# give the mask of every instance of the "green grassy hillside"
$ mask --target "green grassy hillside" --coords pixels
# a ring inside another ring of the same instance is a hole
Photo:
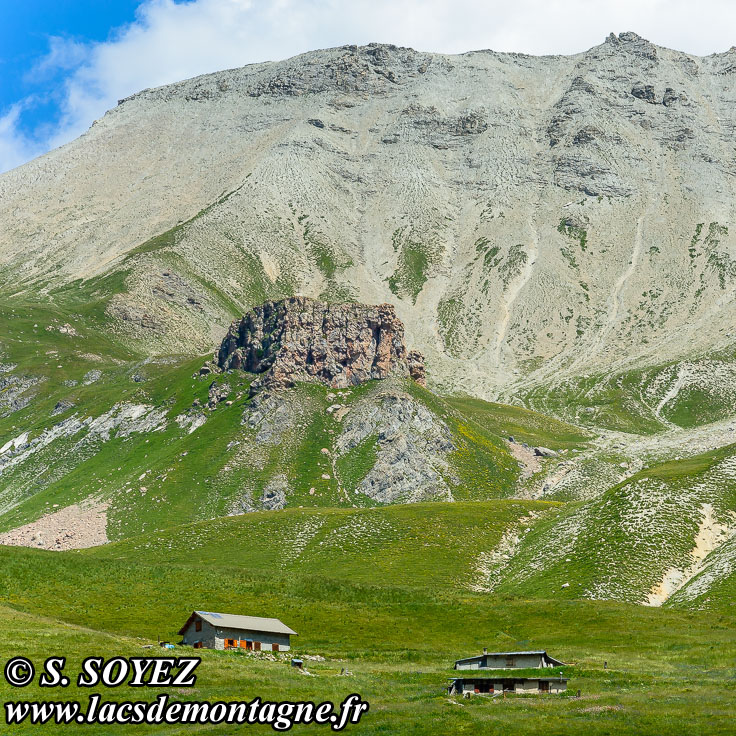
[[[687,360],[668,362],[652,367],[613,372],[600,372],[569,378],[559,382],[553,381],[520,394],[526,406],[544,414],[550,414],[587,427],[595,427],[646,435],[674,428],[689,428],[704,425],[731,417],[736,396],[736,351],[731,347]]]
[[[301,386],[256,408],[247,395],[252,376],[240,372],[216,377],[197,375],[205,356],[171,355],[152,358],[138,352],[110,315],[110,305],[126,288],[126,269],[113,276],[102,276],[49,291],[43,303],[26,294],[0,294],[0,470],[0,533],[25,525],[48,513],[87,500],[107,504],[107,537],[113,540],[189,522],[272,507],[359,507],[420,500],[479,500],[514,496],[520,471],[504,440],[508,434],[553,447],[582,445],[588,437],[571,426],[522,409],[472,400],[445,400],[410,382],[385,381],[334,393],[320,386]],[[224,399],[209,407],[209,395],[213,382]],[[337,402],[343,409],[334,415],[327,410]],[[153,242],[140,251],[144,254],[159,247]]]
[[[283,403],[260,412],[253,411],[247,392],[250,377],[240,372],[215,379],[228,391],[230,406],[222,401],[215,410],[206,407],[211,377],[194,376],[202,360],[173,359],[163,362],[119,366],[90,386],[79,385],[66,395],[74,405],[51,417],[56,395],[42,404],[34,404],[4,420],[7,428],[0,441],[25,435],[26,450],[11,451],[0,478],[0,497],[7,511],[0,519],[0,529],[7,530],[31,521],[45,512],[89,497],[109,501],[108,534],[114,539],[180,523],[259,508],[263,491],[274,479],[283,481],[286,506],[362,506],[379,504],[357,487],[380,457],[382,428],[380,412],[383,395],[398,396],[446,437],[447,449],[436,453],[438,463],[431,469],[437,486],[457,500],[511,496],[519,469],[501,440],[426,391],[404,384],[376,383],[340,392],[339,401],[349,410],[367,412],[378,403],[379,415],[372,434],[354,447],[341,442],[349,420],[338,421],[326,411],[335,399],[325,387],[306,385],[285,393]],[[40,478],[36,470],[42,463],[48,471]]]
[[[136,560],[149,558],[175,565],[190,565],[193,555],[204,565],[218,565],[223,561],[254,573],[303,574],[367,584],[380,580],[383,585],[421,587],[439,591],[450,589],[467,590],[479,576],[478,568],[482,554],[496,548],[507,531],[515,528],[521,533],[558,508],[558,503],[504,500],[487,502],[425,503],[369,509],[288,509],[278,512],[261,512],[174,528],[151,536],[138,537],[80,554],[100,560]]]
[[[452,397],[447,400],[451,405],[476,422],[503,437],[513,436],[517,442],[525,442],[530,445],[547,447],[554,450],[580,448],[584,446],[591,436],[580,428],[546,415],[520,407],[485,401],[468,397]]]
[[[511,497],[520,490],[519,468],[503,438],[511,434],[519,441],[566,451],[586,449],[591,437],[574,426],[527,410],[465,398],[443,399],[409,381],[382,381],[338,392],[306,384],[256,405],[247,397],[251,376],[238,372],[221,376],[199,376],[204,357],[180,356],[143,359],[100,335],[96,327],[104,324],[105,295],[114,292],[113,285],[96,281],[77,287],[88,301],[76,319],[68,316],[72,306],[80,306],[70,289],[53,297],[44,311],[33,304],[6,306],[0,326],[3,364],[0,421],[0,454],[0,533],[87,498],[107,503],[107,534],[110,539],[125,539],[188,523],[272,507],[340,509],[364,508],[405,501],[476,501]],[[332,553],[341,556],[341,565],[363,569],[361,580],[372,580],[361,554],[389,575],[390,566],[371,556],[376,521],[402,533],[386,545],[408,564],[397,544],[428,544],[439,558],[444,552],[464,560],[453,572],[465,587],[543,595],[583,596],[643,602],[672,568],[699,577],[705,570],[688,568],[706,505],[720,526],[733,527],[733,482],[728,449],[640,473],[582,503],[574,502],[542,519],[521,541],[515,528],[507,534],[492,525],[468,532],[469,555],[417,512],[398,510],[397,516],[353,517],[343,531],[337,509],[315,520],[289,515],[295,528],[273,536],[281,545],[280,570],[304,567],[318,575],[329,569]],[[731,574],[733,557],[725,547],[720,561],[697,585],[699,606],[719,581]],[[386,477],[390,487],[406,488],[395,496],[369,495]],[[256,524],[257,516],[248,521],[224,521],[218,532]],[[208,407],[209,390],[213,382],[227,400]],[[352,530],[362,546],[339,547],[345,534]],[[436,563],[428,557],[416,565],[420,577]],[[461,528],[462,503],[450,522]],[[274,549],[260,548],[263,559],[276,559]],[[213,541],[212,557],[221,553]]]
[[[141,357],[106,337],[105,303],[118,286],[97,280],[50,295],[48,306],[6,300],[0,323],[0,449],[0,532],[14,529],[58,508],[87,499],[108,503],[107,532],[111,539],[273,505],[325,507],[368,506],[407,500],[478,500],[513,496],[519,469],[501,436],[523,421],[542,439],[547,419],[520,410],[477,402],[472,408],[444,400],[410,382],[377,382],[336,393],[319,386],[302,386],[256,408],[247,396],[251,377],[243,373],[204,377],[197,374],[205,358],[189,356]],[[402,489],[393,496],[369,491],[393,468],[388,485]],[[210,409],[207,396],[214,381],[225,398]],[[415,417],[407,424],[390,414],[398,400],[402,414]],[[343,408],[339,417],[327,411],[337,401]],[[572,441],[583,440],[572,428],[566,428]]]
[[[735,568],[733,537],[736,526],[736,446],[732,445],[686,459],[659,464],[635,474],[589,502],[568,504],[559,514],[542,520],[524,539],[524,544],[507,564],[499,591],[545,596],[553,594],[564,597],[613,598],[643,604],[664,580],[666,594],[700,578],[697,594],[687,595],[687,588],[677,595],[665,595],[658,603],[691,605],[696,600],[703,603],[711,586],[730,576]],[[711,571],[707,577],[699,573],[709,567]],[[716,599],[726,604],[726,595]],[[724,583],[729,590],[733,582]]]
[[[731,447],[683,461],[662,464],[635,475],[590,501],[564,504],[535,501],[503,501],[418,504],[369,509],[289,509],[277,513],[265,512],[194,524],[84,552],[98,559],[135,560],[147,555],[172,564],[188,564],[192,555],[209,564],[224,559],[254,572],[296,572],[368,584],[379,578],[387,585],[425,587],[434,590],[478,590],[546,598],[613,599],[666,605],[719,607],[732,604],[728,597],[736,572],[733,538],[736,504],[730,472],[735,450]],[[659,598],[648,598],[664,580],[669,581]]]
[[[736,606],[736,536],[733,536],[718,549],[712,552],[706,559],[700,571],[682,588],[673,594],[668,604],[677,607],[687,607],[701,610],[706,609],[733,610]]]
[[[373,585],[350,582],[350,569],[341,582],[294,571],[259,573],[221,555],[216,561],[201,559],[197,549],[176,563],[160,560],[158,552],[141,550],[136,558],[116,559],[109,552],[62,553],[0,548],[0,599],[4,622],[0,643],[7,654],[22,653],[39,662],[52,652],[64,652],[72,674],[86,654],[141,656],[152,651],[139,648],[159,636],[176,641],[176,631],[193,608],[278,616],[298,631],[294,653],[325,656],[325,661],[306,661],[315,678],[296,674],[285,661],[258,660],[236,652],[204,652],[197,687],[176,693],[181,699],[330,699],[338,701],[356,691],[372,705],[358,732],[372,734],[505,733],[524,724],[524,734],[635,734],[730,733],[733,704],[734,616],[722,611],[704,619],[700,613],[596,601],[548,600],[454,592],[440,585],[433,589],[386,585],[378,575]],[[450,700],[443,691],[453,659],[479,652],[484,645],[496,650],[543,648],[573,665],[570,692],[582,691],[581,699],[562,697]],[[69,698],[86,695],[71,687],[61,692],[24,689],[23,698]],[[96,690],[109,699],[130,698],[130,689]],[[211,728],[196,733],[239,733],[245,729]],[[89,727],[89,733],[119,733],[125,729]],[[169,734],[191,733],[191,727],[166,729]],[[10,698],[9,688],[2,683],[0,697]],[[338,674],[346,666],[354,674],[346,678]]]

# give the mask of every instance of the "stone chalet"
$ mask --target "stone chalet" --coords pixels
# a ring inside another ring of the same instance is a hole
[[[286,651],[290,650],[290,637],[297,633],[277,619],[199,611],[194,611],[179,632],[182,637],[182,643],[196,648],[227,649]]]
[[[455,661],[454,670],[470,670],[467,675],[451,678],[451,683],[448,689],[449,694],[484,693],[560,693],[566,691],[568,679],[559,674],[551,672],[552,668],[565,666],[563,662],[550,656],[543,650],[489,653],[485,649],[482,655],[462,659]],[[514,676],[513,669],[524,670],[523,676]],[[530,675],[528,670],[540,669],[539,674]]]

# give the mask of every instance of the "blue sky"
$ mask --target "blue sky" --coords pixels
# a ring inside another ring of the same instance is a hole
[[[6,0],[0,3],[2,10],[0,26],[0,110],[6,109],[19,100],[31,95],[39,96],[39,105],[30,106],[23,114],[24,124],[32,128],[54,118],[54,89],[63,79],[63,69],[38,69],[39,62],[49,55],[51,40],[55,38],[81,42],[104,41],[109,38],[112,30],[135,19],[135,11],[141,0],[126,0],[114,2],[101,2],[97,0],[39,0],[22,1]]]
[[[729,0],[516,0],[512,3],[507,0],[0,0],[0,173],[77,137],[120,98],[144,89],[212,71],[258,61],[280,59],[315,48],[382,40],[423,50],[454,53],[481,48],[539,54],[580,52],[602,42],[608,33],[633,30],[658,44],[700,55],[725,51],[736,43],[736,2]]]

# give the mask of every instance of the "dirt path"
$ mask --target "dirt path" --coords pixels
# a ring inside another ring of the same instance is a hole
[[[520,480],[526,480],[543,468],[539,459],[531,448],[527,448],[520,444],[513,442],[506,442],[513,457],[518,461],[521,468]]]
[[[614,286],[612,310],[609,315],[606,334],[613,328],[618,317],[618,313],[623,304],[623,294],[627,283],[637,267],[642,248],[642,230],[645,213],[638,218],[634,245],[628,267],[621,275]]]

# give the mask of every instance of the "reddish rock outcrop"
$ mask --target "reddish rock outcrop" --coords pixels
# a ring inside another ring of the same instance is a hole
[[[393,375],[408,375],[424,385],[424,367],[422,354],[415,351],[408,353],[404,341],[404,328],[392,305],[328,304],[304,297],[293,297],[278,301],[270,301],[254,308],[240,320],[233,322],[216,355],[216,362],[222,370],[239,369],[265,375],[252,384],[252,393],[266,386],[272,388],[288,387],[299,381],[321,382],[333,388],[342,388]]]
[[[407,363],[410,377],[419,384],[426,387],[426,373],[423,354],[421,352],[414,350],[410,350],[407,356]]]

